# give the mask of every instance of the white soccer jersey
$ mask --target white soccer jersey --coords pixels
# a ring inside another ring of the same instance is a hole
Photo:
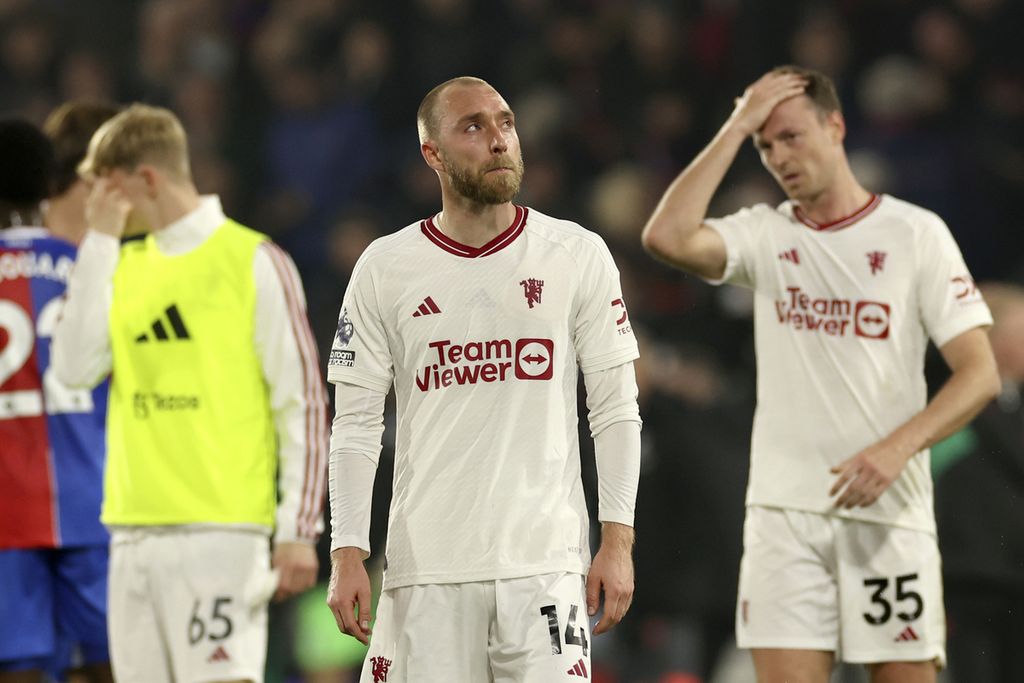
[[[876,196],[850,218],[823,226],[813,223],[788,201],[775,208],[761,204],[724,218],[705,221],[724,237],[728,262],[722,280],[754,289],[758,402],[754,420],[747,504],[806,510],[931,531],[935,531],[928,449],[914,456],[896,482],[870,507],[838,511],[828,493],[836,478],[829,469],[890,433],[927,405],[923,363],[929,336],[938,347],[970,328],[991,324],[991,316],[946,225],[936,214],[887,195]]]
[[[485,246],[473,249],[450,240],[428,219],[373,242],[356,265],[346,295],[329,363],[328,379],[386,392],[394,382],[398,417],[393,492],[386,553],[385,588],[421,583],[469,582],[564,571],[585,573],[589,567],[588,518],[581,482],[577,424],[578,367],[588,374],[632,361],[639,355],[622,298],[617,269],[601,238],[575,224],[517,206],[515,223]]]

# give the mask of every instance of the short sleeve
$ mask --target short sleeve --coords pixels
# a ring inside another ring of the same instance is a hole
[[[345,382],[366,388],[386,392],[390,389],[393,378],[393,363],[387,335],[377,300],[372,271],[366,264],[365,253],[354,269],[340,311],[337,330],[328,359],[328,380],[333,383]]]
[[[619,274],[607,246],[595,234],[593,242],[587,243],[578,255],[580,270],[580,279],[577,292],[579,299],[574,327],[574,343],[581,370],[586,373],[602,370],[636,359],[639,355],[637,345],[621,290]]]
[[[973,328],[992,324],[992,317],[965,263],[959,248],[945,223],[937,216],[930,214],[918,238],[917,253],[917,296],[922,322],[930,338],[940,348],[947,342],[962,333]]]
[[[755,264],[756,248],[759,237],[763,237],[761,228],[765,210],[772,211],[767,205],[760,204],[750,208],[745,208],[733,214],[719,218],[706,219],[703,223],[719,233],[725,243],[727,260],[724,273],[721,278],[707,280],[712,285],[729,284],[739,285],[752,288],[756,287],[756,271]]]

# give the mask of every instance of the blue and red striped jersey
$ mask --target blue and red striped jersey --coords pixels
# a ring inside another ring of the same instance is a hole
[[[40,228],[13,228],[0,231],[0,492],[0,548],[64,547],[107,543],[109,536],[99,520],[105,448],[105,419],[108,385],[107,380],[92,390],[72,390],[58,383],[50,367],[50,338],[59,317],[69,275],[76,255],[76,247]]]

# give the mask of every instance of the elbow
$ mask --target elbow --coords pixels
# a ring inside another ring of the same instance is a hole
[[[671,263],[678,260],[678,249],[673,248],[669,234],[669,228],[653,221],[645,226],[641,236],[641,245],[649,254],[662,261]]]
[[[665,229],[659,222],[653,220],[645,226],[641,235],[641,246],[650,254],[658,258],[665,258],[667,254],[664,235]]]

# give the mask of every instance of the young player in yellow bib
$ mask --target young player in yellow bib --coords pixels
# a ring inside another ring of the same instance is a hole
[[[112,530],[109,621],[112,666],[117,681],[147,683],[179,681],[262,681],[266,647],[266,605],[272,594],[281,599],[312,586],[318,566],[313,545],[319,533],[326,450],[326,406],[299,278],[289,257],[263,236],[226,218],[216,196],[199,196],[190,176],[185,133],[175,116],[165,109],[133,104],[96,131],[79,171],[94,183],[86,206],[89,229],[69,284],[69,297],[54,340],[54,363],[59,377],[72,386],[87,386],[112,375],[102,519]],[[119,244],[128,221],[147,226],[146,238]]]
[[[754,289],[758,381],[736,625],[738,645],[752,650],[760,683],[826,683],[835,659],[868,665],[873,683],[920,683],[933,681],[945,657],[945,628],[928,447],[968,422],[1000,388],[985,329],[992,321],[947,227],[937,215],[894,197],[870,193],[853,177],[843,146],[845,126],[833,84],[817,72],[787,66],[770,72],[747,89],[717,136],[668,189],[645,228],[642,242],[655,256],[715,283],[728,282]],[[751,135],[765,165],[790,199],[777,207],[758,205],[721,219],[706,219],[708,205],[743,142]],[[927,405],[923,366],[927,339],[932,339],[953,371],[950,379]]]
[[[417,683],[421,681],[539,683],[590,677],[590,615],[595,615],[604,592],[603,614],[593,633],[607,631],[625,615],[633,593],[632,526],[639,466],[639,421],[633,365],[637,350],[612,259],[601,238],[579,226],[512,203],[524,172],[513,112],[503,98],[486,82],[465,76],[441,84],[426,96],[417,113],[422,155],[441,180],[442,212],[372,243],[356,265],[343,304],[327,377],[338,386],[330,472],[333,529],[330,603],[341,629],[365,642],[371,631],[369,582],[362,562],[368,552],[370,496],[379,453],[385,395],[394,385],[398,414],[394,485],[388,533],[384,585],[361,683]],[[583,370],[600,482],[601,547],[591,564],[587,512],[581,483],[577,425],[577,379]]]

